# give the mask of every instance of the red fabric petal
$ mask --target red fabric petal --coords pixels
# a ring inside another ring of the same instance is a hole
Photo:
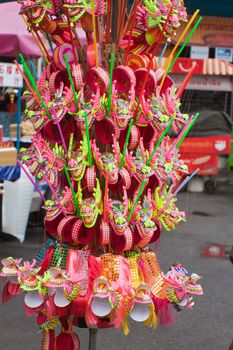
[[[9,283],[8,288],[8,290],[9,294],[13,296],[14,295],[18,295],[20,291],[20,287],[19,284],[11,283]]]
[[[95,127],[96,135],[96,139],[99,140],[105,145],[109,144],[113,142],[112,134],[115,134],[115,131],[113,125],[105,120],[101,120],[103,121],[96,122]]]
[[[74,343],[71,335],[67,333],[60,333],[56,338],[56,349],[59,350],[74,350]]]
[[[9,283],[7,283],[4,287],[2,293],[2,302],[3,304],[8,302],[11,298],[11,296],[8,290]]]
[[[53,122],[48,122],[50,123],[47,123],[42,131],[43,137],[47,140],[52,143],[57,143],[61,144],[62,142],[61,138],[57,125],[52,123]],[[61,120],[60,124],[64,138],[68,145],[71,133],[74,133],[74,123],[72,120],[66,119],[65,118]]]
[[[49,268],[51,261],[54,250],[55,249],[54,246],[52,246],[48,248],[44,257],[40,265],[41,267],[40,272],[39,270],[38,275],[43,275],[48,268]]]

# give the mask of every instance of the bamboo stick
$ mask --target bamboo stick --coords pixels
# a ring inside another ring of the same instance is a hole
[[[130,30],[128,41],[128,45],[126,51],[124,63],[126,66],[128,56],[129,54],[130,47],[130,43],[132,35],[133,29],[135,25],[136,19],[137,10],[139,2],[139,0],[135,0],[135,4],[134,11],[132,15],[132,18]]]
[[[45,53],[43,49],[35,36],[35,35],[31,29],[30,32],[39,49],[47,64],[51,63],[50,62]],[[24,21],[28,29],[29,29],[29,25],[27,21],[23,15],[21,15],[21,17]]]
[[[95,1],[93,0],[91,0],[92,10],[92,21],[93,31],[94,45],[95,51],[96,63],[96,67],[100,66],[99,65],[98,53],[97,44],[97,34],[96,29],[95,12]]]

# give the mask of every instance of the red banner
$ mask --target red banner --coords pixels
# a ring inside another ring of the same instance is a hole
[[[229,135],[222,135],[220,136],[199,137],[185,138],[185,139],[179,148],[180,153],[193,155],[194,154],[203,154],[208,155],[212,154],[219,155],[223,155],[230,154],[231,150],[231,136]]]
[[[198,172],[199,175],[217,175],[218,171],[218,157],[217,155],[213,155],[189,154],[181,154],[181,159],[187,164],[189,171],[189,173],[193,173],[197,168],[201,169]]]
[[[0,142],[0,149],[5,148],[9,148],[14,147],[14,143],[12,141],[9,141],[5,142]]]

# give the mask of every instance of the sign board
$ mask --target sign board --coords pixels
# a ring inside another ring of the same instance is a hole
[[[209,57],[209,48],[204,46],[191,46],[190,58],[191,57],[193,59],[208,59]]]
[[[215,48],[215,58],[220,59],[222,59],[226,61],[231,62],[233,61],[233,50],[230,48]]]
[[[5,87],[22,88],[23,86],[23,78],[16,65],[11,63],[0,62],[0,87]],[[22,65],[20,65],[22,69],[23,69]]]
[[[232,92],[233,86],[232,78],[228,76],[202,75],[194,75],[191,80],[185,89],[194,90],[215,91],[227,91]],[[181,85],[184,80],[185,76],[184,74],[170,74],[172,80],[177,87]]]
[[[189,41],[189,46],[194,45],[201,46],[199,45],[210,47],[229,47],[233,48],[233,18],[211,17],[205,16],[200,23],[198,27],[191,37]],[[176,42],[178,38],[184,30],[186,23],[184,22],[180,27],[177,33],[176,37],[174,37],[174,42]]]
[[[196,65],[195,72],[194,70],[194,75],[199,74],[203,74],[203,69],[204,61],[201,59],[194,59],[181,57],[177,60],[172,69],[172,73],[177,73],[186,74],[192,69],[194,65]]]
[[[185,138],[179,149],[180,155],[181,153],[181,158],[187,165],[190,173],[194,172],[199,167],[198,175],[217,175],[218,171],[218,155],[225,155],[230,153],[231,149],[231,136],[227,134],[227,135],[214,136],[202,137],[189,137]]]
[[[179,152],[182,154],[214,155],[223,155],[230,154],[231,150],[231,135],[226,134],[226,135],[202,137],[189,137],[185,138],[179,148]],[[198,167],[199,164],[196,164],[196,167]]]
[[[218,159],[217,155],[213,154],[208,155],[194,154],[189,154],[181,153],[181,158],[188,167],[190,174],[194,172],[198,167],[199,169],[197,174],[200,175],[217,175],[218,171]]]
[[[226,253],[227,247],[221,244],[219,244],[213,243],[208,245],[204,247],[203,246],[202,255],[209,258],[221,258],[225,257]]]

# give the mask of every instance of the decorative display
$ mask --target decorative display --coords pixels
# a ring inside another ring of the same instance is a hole
[[[156,255],[149,244],[158,242],[163,228],[168,231],[175,229],[181,221],[185,221],[185,213],[176,207],[176,194],[193,175],[189,176],[188,168],[180,158],[178,148],[198,116],[189,116],[180,112],[180,97],[185,86],[180,87],[177,98],[177,89],[167,74],[169,66],[159,67],[155,55],[161,43],[171,38],[182,21],[187,21],[187,14],[182,0],[147,1],[135,0],[128,15],[127,10],[127,1],[87,1],[65,0],[35,1],[21,1],[21,15],[37,41],[47,64],[36,82],[22,55],[20,56],[27,79],[28,90],[23,97],[26,101],[25,119],[31,121],[36,132],[28,149],[21,149],[19,164],[36,187],[34,177],[47,183],[51,194],[48,200],[40,193],[46,213],[44,224],[48,239],[32,262],[11,258],[2,259],[3,266],[0,276],[6,282],[3,292],[3,302],[9,301],[12,296],[23,294],[25,312],[36,317],[38,325],[43,334],[42,350],[79,349],[79,338],[73,331],[73,326],[85,325],[90,328],[122,328],[128,334],[128,317],[155,329],[158,324],[170,324],[176,309],[193,308],[194,296],[204,294],[198,282],[199,276],[193,273],[189,274],[182,264],[174,264],[168,273],[161,272]],[[167,133],[172,126],[178,136],[172,143]],[[85,35],[85,46],[81,45],[80,35]],[[171,64],[173,55],[168,60]]]

